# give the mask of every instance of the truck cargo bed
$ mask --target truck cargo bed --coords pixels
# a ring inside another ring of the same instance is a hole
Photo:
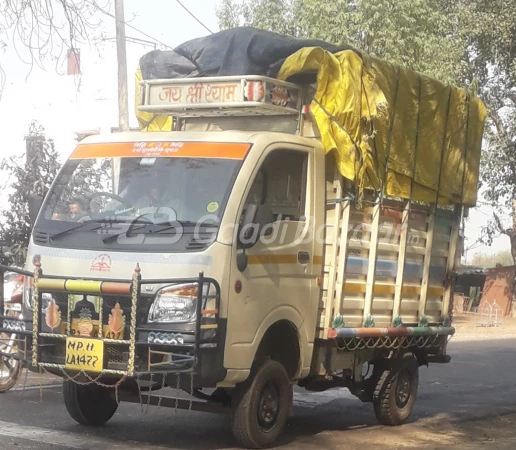
[[[453,272],[459,237],[459,226],[462,210],[460,206],[443,207],[385,198],[378,201],[366,195],[359,207],[353,198],[351,184],[345,181],[335,168],[332,155],[328,155],[326,174],[326,235],[324,259],[324,278],[319,311],[320,315],[318,337],[326,339],[336,317],[338,326],[347,328],[368,327],[390,327],[402,324],[412,326],[420,324],[439,325],[448,314],[451,292],[451,276]]]

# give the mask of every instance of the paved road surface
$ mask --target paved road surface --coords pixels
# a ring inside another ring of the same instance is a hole
[[[471,342],[452,342],[449,349],[454,358],[450,365],[436,365],[420,370],[420,390],[412,422],[402,427],[392,428],[377,425],[371,405],[364,405],[345,390],[335,390],[313,394],[302,391],[296,392],[295,415],[290,421],[281,444],[281,449],[406,449],[440,449],[447,448],[455,450],[481,449],[513,450],[516,446],[516,339]],[[39,387],[25,392],[17,391],[0,396],[0,450],[22,449],[51,450],[76,449],[173,450],[232,449],[234,445],[227,417],[202,413],[187,412],[151,407],[143,417],[140,405],[122,404],[114,418],[102,429],[90,429],[76,425],[64,410],[60,388],[45,387],[41,402]]]

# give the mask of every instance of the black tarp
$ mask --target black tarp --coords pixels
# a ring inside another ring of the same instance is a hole
[[[142,72],[143,79],[155,79],[205,77],[240,75],[263,75],[272,77],[276,76],[286,58],[305,47],[320,47],[333,53],[352,48],[348,46],[336,46],[323,41],[317,40],[300,39],[271,32],[248,27],[241,27],[223,31],[185,42],[171,51],[162,51],[158,50],[145,54],[140,60],[140,68]]]

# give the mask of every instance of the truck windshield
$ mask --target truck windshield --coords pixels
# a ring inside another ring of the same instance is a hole
[[[240,161],[231,159],[178,157],[130,157],[126,158],[107,158],[71,159],[65,165],[48,196],[43,215],[45,221],[54,222],[96,222],[136,219],[140,223],[143,216],[146,222],[157,224],[164,224],[173,220],[187,224],[197,224],[201,222],[216,223],[223,212]],[[69,230],[73,235],[73,226]]]

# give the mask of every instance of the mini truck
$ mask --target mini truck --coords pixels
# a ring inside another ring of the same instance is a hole
[[[103,425],[113,416],[122,401],[193,410],[229,413],[236,442],[249,449],[273,446],[293,410],[293,384],[315,392],[344,386],[364,402],[372,402],[377,419],[384,425],[400,425],[409,418],[416,399],[419,367],[431,363],[448,363],[447,342],[454,332],[449,315],[453,273],[460,247],[463,206],[419,202],[367,188],[360,192],[355,183],[341,174],[335,154],[326,151],[307,105],[313,96],[313,88],[259,76],[142,81],[142,110],[173,116],[175,132],[131,132],[88,137],[75,148],[43,200],[33,196],[32,211],[38,211],[27,256],[23,311],[24,322],[18,332],[24,341],[19,356],[31,370],[48,372],[63,378],[64,403],[72,418],[82,425]],[[289,101],[274,101],[274,95],[250,98],[249,85],[253,92],[278,92]],[[166,396],[165,386],[189,395]],[[73,203],[77,214],[71,219],[67,206]]]

